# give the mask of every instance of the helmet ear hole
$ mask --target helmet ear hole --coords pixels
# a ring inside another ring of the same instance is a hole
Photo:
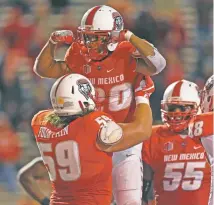
[[[74,86],[72,86],[72,94],[74,94]]]
[[[87,102],[83,102],[83,103],[86,108],[89,107],[89,103]]]

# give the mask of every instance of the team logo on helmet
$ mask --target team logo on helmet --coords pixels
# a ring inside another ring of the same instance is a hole
[[[214,76],[212,76],[208,81],[205,86],[205,89],[209,92],[213,87]]]
[[[113,12],[112,14],[114,21],[114,25],[113,30],[122,30],[123,26],[123,20],[121,16],[118,12]]]
[[[88,100],[90,97],[92,90],[92,89],[89,83],[86,79],[81,79],[77,81],[78,89],[81,94]]]

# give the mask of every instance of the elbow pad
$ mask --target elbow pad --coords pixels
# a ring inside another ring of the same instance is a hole
[[[147,56],[147,57],[152,64],[156,67],[156,73],[154,75],[159,73],[164,69],[166,65],[166,61],[165,59],[159,52],[155,47],[154,49],[154,53],[156,53],[152,56]]]

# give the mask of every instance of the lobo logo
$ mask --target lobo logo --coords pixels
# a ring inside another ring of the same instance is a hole
[[[124,25],[122,16],[117,12],[113,12],[112,14],[114,21],[114,25],[113,30],[122,30],[123,29],[123,25]]]
[[[214,74],[207,82],[205,86],[205,88],[207,91],[207,92],[211,91],[211,90],[213,87],[214,82],[213,84],[214,81]]]
[[[90,82],[85,79],[81,79],[77,81],[78,89],[81,94],[88,100],[91,94],[92,89],[89,83]]]

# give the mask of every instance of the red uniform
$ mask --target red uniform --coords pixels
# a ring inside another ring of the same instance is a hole
[[[109,55],[108,57],[101,61],[89,61],[86,56],[82,54],[81,45],[75,42],[71,46],[68,50],[66,55],[65,60],[72,72],[78,73],[83,75],[90,79],[90,80],[95,87],[98,93],[99,97],[99,101],[101,102],[103,111],[107,112],[114,118],[116,122],[120,122],[129,121],[134,109],[135,105],[133,102],[133,98],[134,96],[133,91],[135,86],[136,76],[142,77],[143,75],[136,73],[136,60],[133,56],[133,52],[136,50],[130,42],[124,41],[119,44],[114,52]],[[128,117],[129,111],[130,113]]]
[[[200,138],[206,137],[212,135],[213,135],[213,112],[209,112],[207,113],[203,113],[196,116],[194,120],[191,124],[189,128],[189,135],[193,137]]]
[[[142,156],[143,160],[150,165],[154,172],[154,187],[157,197],[157,204],[164,205],[207,205],[210,193],[210,189],[211,173],[210,166],[207,161],[205,151],[200,142],[196,142],[188,136],[183,138],[179,135],[170,132],[168,127],[164,125],[153,126],[151,138],[147,141],[144,142]]]
[[[52,184],[51,205],[96,205],[110,205],[112,194],[112,178],[111,174],[112,170],[112,158],[110,154],[100,151],[96,146],[96,137],[103,120],[105,120],[107,116],[102,112],[94,112],[77,119],[64,128],[57,129],[46,122],[45,118],[53,111],[48,110],[37,113],[32,121],[32,127],[42,157],[46,167],[47,167]]]

